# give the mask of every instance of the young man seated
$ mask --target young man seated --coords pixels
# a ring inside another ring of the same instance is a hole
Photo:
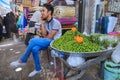
[[[32,77],[37,74],[41,72],[42,71],[40,62],[39,51],[42,50],[46,49],[50,44],[51,41],[55,39],[60,37],[62,33],[61,25],[59,21],[52,17],[54,10],[53,6],[51,4],[48,3],[44,4],[41,10],[41,33],[42,37],[36,37],[31,39],[28,46],[26,50],[19,60],[15,61],[11,63],[10,62],[10,66],[15,67],[24,66],[26,63],[32,51],[32,55],[34,60],[35,66],[35,70],[32,71],[29,75],[29,77]]]

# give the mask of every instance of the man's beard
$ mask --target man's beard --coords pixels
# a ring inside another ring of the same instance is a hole
[[[48,17],[49,16],[44,17],[43,15],[42,19],[46,21]]]
[[[47,18],[45,17],[41,17],[42,20],[47,20]]]
[[[48,18],[44,18],[42,19],[46,21],[47,19]]]

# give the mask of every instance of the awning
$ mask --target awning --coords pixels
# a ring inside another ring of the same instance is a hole
[[[0,15],[4,15],[11,11],[10,4],[9,0],[0,0]]]

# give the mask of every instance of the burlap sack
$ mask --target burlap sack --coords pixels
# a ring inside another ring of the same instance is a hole
[[[54,17],[75,17],[75,7],[67,6],[56,6],[54,12]]]

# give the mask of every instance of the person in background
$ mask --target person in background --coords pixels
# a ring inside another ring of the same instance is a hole
[[[24,66],[26,63],[32,51],[32,55],[34,60],[35,66],[35,70],[34,70],[27,76],[32,77],[34,76],[42,71],[41,67],[39,54],[39,50],[43,50],[45,49],[50,45],[51,41],[55,39],[60,37],[62,35],[62,31],[60,22],[54,18],[52,17],[54,10],[53,6],[49,3],[45,3],[47,4],[44,4],[41,10],[41,33],[42,37],[36,37],[31,39],[27,48],[23,55],[21,56],[19,60],[11,62],[10,65],[11,67],[15,67]]]
[[[31,18],[28,26],[29,26],[29,30],[28,33],[26,34],[25,43],[26,46],[28,46],[29,42],[30,39],[36,34],[36,30],[35,30],[35,27],[37,23],[37,25],[40,25],[40,15],[41,15],[40,11],[35,11],[31,19]],[[31,33],[30,31],[32,31]],[[31,30],[32,29],[32,30]],[[34,30],[33,29],[34,29]]]
[[[3,35],[2,30],[3,32],[3,20],[1,16],[0,17],[0,42],[2,39]]]
[[[17,35],[18,33],[18,29],[16,25],[16,19],[15,15],[12,11],[8,13],[7,13],[5,17],[4,15],[4,24],[6,31],[6,35],[5,36],[6,38],[10,38],[13,37],[11,33],[13,33]]]

